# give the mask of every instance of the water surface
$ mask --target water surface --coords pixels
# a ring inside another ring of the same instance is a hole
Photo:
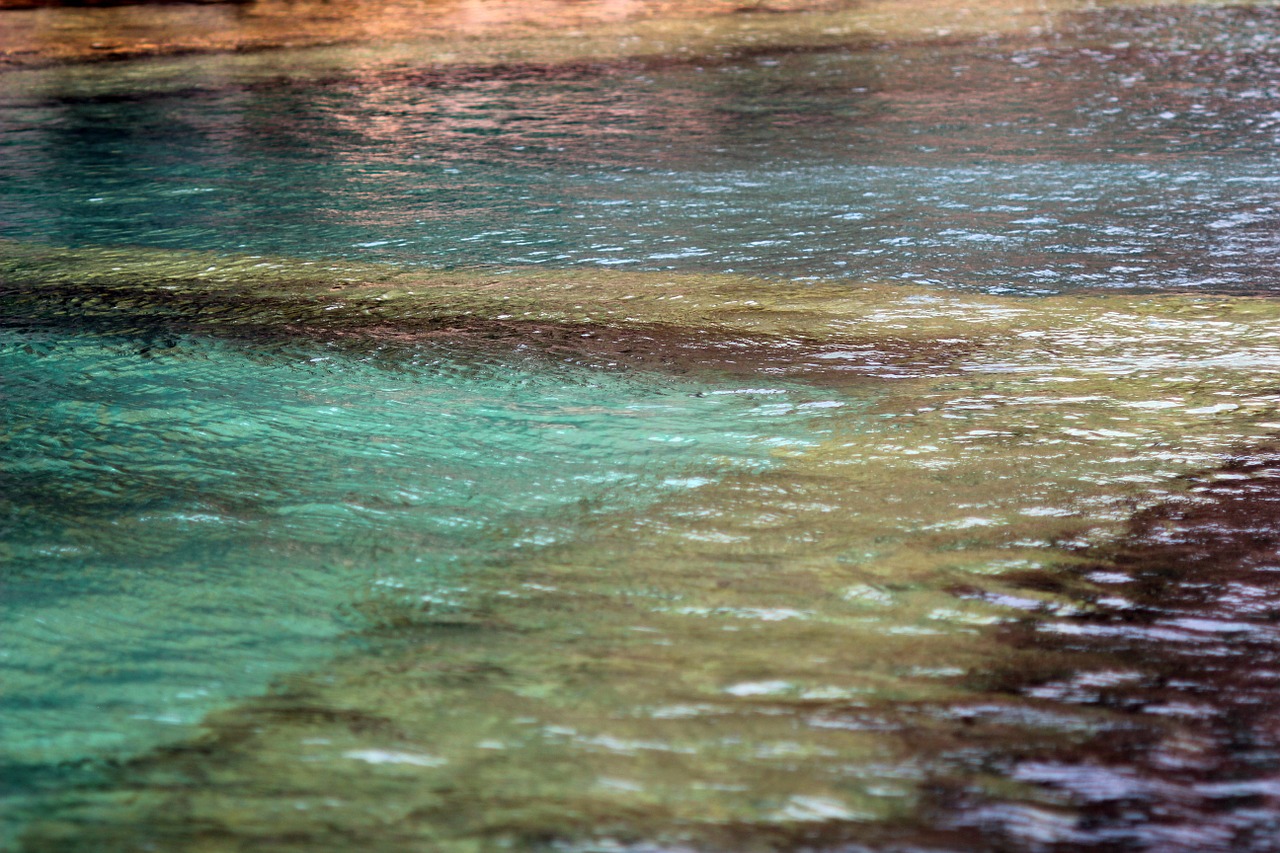
[[[192,62],[179,90],[93,96],[81,76],[51,71],[21,74],[21,88],[9,85],[0,122],[3,235],[77,244],[130,244],[366,258],[427,265],[516,264],[746,272],[770,276],[871,279],[1029,293],[1103,287],[1146,290],[1178,287],[1255,292],[1274,286],[1271,229],[1276,205],[1276,14],[1267,7],[1096,12],[1045,35],[962,44],[842,47],[668,60],[425,68],[394,62],[293,82],[280,70],[222,71],[217,58]]]
[[[865,31],[783,43],[490,63],[431,62],[394,47],[52,68],[0,76],[0,417],[5,645],[0,654],[0,751],[9,842],[36,849],[533,849],[1063,849],[1092,845],[1164,849],[1266,849],[1275,812],[1270,676],[1245,662],[1271,659],[1269,492],[1280,370],[1274,284],[1278,17],[1270,7],[1185,7],[1047,15],[1033,30],[876,40]]]
[[[279,673],[319,664],[342,649],[341,636],[379,623],[361,609],[383,598],[445,608],[471,572],[562,541],[586,521],[703,485],[731,470],[764,471],[773,451],[810,445],[818,435],[800,427],[821,410],[844,407],[775,382],[746,386],[604,372],[539,360],[383,344],[359,355],[326,346],[264,342],[251,350],[185,335],[134,336],[31,327],[3,332],[5,576],[1,758],[9,797],[68,762],[116,758],[184,734],[203,714],[234,696],[260,691]]]

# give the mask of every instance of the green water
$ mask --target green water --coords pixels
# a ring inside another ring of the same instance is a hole
[[[0,756],[9,808],[56,766],[125,756],[185,734],[203,714],[237,696],[258,692],[281,672],[316,666],[353,643],[342,636],[378,625],[361,605],[389,598],[447,614],[475,572],[495,571],[524,552],[562,542],[583,524],[736,471],[763,471],[776,450],[807,446],[819,436],[807,430],[816,413],[844,405],[780,383],[737,384],[593,370],[536,358],[496,357],[441,347],[371,346],[366,354],[305,343],[249,347],[190,336],[133,337],[42,329],[4,331],[0,355],[4,458],[2,470],[4,648],[0,656]]]
[[[193,58],[174,68],[159,61],[118,71],[59,69],[11,75],[0,83],[0,236],[73,244],[125,244],[367,259],[434,266],[492,264],[748,273],[780,278],[868,279],[1035,294],[1101,287],[1128,290],[1187,288],[1254,292],[1275,286],[1269,225],[1280,200],[1274,114],[1277,24],[1272,8],[1191,7],[1144,15],[1121,8],[1062,18],[1038,38],[771,51],[764,42],[751,55],[651,56],[638,63],[515,63],[488,70],[411,61],[392,51],[334,55],[318,71],[304,52],[281,63],[267,56],[247,66],[223,57]]]
[[[1265,720],[1238,721],[1256,686],[1214,681],[1212,660],[1266,655],[1266,608],[1238,608],[1216,648],[1190,593],[1174,615],[1196,663],[1184,676],[1127,624],[1159,610],[1151,579],[1105,561],[1134,514],[1169,501],[1195,506],[1228,457],[1264,458],[1280,425],[1280,309],[1274,301],[1278,15],[1267,6],[1064,14],[1034,34],[875,45],[865,41],[634,60],[452,67],[381,50],[184,59],[0,74],[0,840],[34,850],[546,850],[1047,849],[1094,844],[1221,849],[1275,823],[1263,795],[1276,766]],[[1198,717],[1164,695],[1175,689],[1214,707]],[[1253,794],[1225,803],[1213,787],[1229,776]],[[1184,535],[1172,510],[1146,539]]]

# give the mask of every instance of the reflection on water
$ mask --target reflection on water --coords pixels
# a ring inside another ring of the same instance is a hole
[[[387,850],[1198,849],[1270,849],[1276,815],[1270,572],[1275,568],[1272,435],[1280,428],[1280,313],[1272,283],[1278,17],[1272,9],[1195,7],[1042,15],[1035,31],[911,41],[872,3],[859,30],[845,11],[797,16],[753,12],[676,28],[601,60],[601,29],[583,33],[583,49],[494,41],[507,62],[423,62],[419,47],[277,54],[298,69],[226,56],[0,76],[0,441],[0,516],[5,644],[0,650],[0,791],[6,839],[32,850]],[[700,50],[641,49],[687,29]],[[641,16],[625,3],[604,17]]]
[[[386,65],[299,84],[277,79],[225,83],[212,62],[176,92],[101,97],[77,94],[79,78],[49,71],[6,95],[3,113],[0,220],[5,236],[86,244],[113,243],[359,257],[438,265],[489,263],[749,272],[771,276],[878,279],[1034,293],[1092,287],[1255,291],[1272,286],[1277,169],[1276,13],[1263,9],[1166,11],[1135,27],[1133,13],[1100,13],[1080,23],[1078,33],[1007,44],[769,53],[701,60],[417,69]]]
[[[674,17],[677,32],[696,28],[701,18],[753,12],[753,4],[726,0],[492,0],[433,0],[428,4],[405,0],[373,0],[337,6],[330,0],[259,0],[244,2],[187,4],[151,3],[136,5],[91,0],[66,6],[115,6],[68,14],[65,10],[42,10],[38,7],[64,5],[50,0],[3,0],[0,9],[32,11],[8,12],[0,57],[9,64],[38,66],[70,59],[95,60],[207,51],[254,51],[272,47],[377,42],[424,40],[436,49],[455,50],[468,46],[491,59],[493,42],[488,39],[546,41],[547,30],[559,30],[558,35],[581,39],[583,32],[572,29],[655,19],[661,24]],[[775,12],[842,6],[829,0],[772,0],[768,5],[754,4],[762,11]]]

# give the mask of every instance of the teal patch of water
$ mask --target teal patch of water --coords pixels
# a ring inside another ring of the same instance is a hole
[[[191,337],[124,337],[12,331],[0,335],[0,618],[5,627],[0,657],[0,797],[16,807],[88,768],[85,761],[120,757],[183,735],[210,709],[259,690],[285,671],[316,667],[346,646],[343,634],[370,626],[358,604],[388,597],[444,612],[475,571],[499,571],[523,552],[568,540],[585,524],[677,491],[698,488],[726,472],[764,470],[774,452],[815,442],[814,418],[833,409],[805,405],[814,392],[758,380],[749,384],[591,370],[541,359],[498,358],[437,347],[372,347],[362,354],[310,343],[240,345]]]
[[[0,234],[16,239],[88,245],[127,244],[450,266],[492,264],[748,273],[785,278],[870,279],[1031,294],[1080,288],[1262,290],[1273,287],[1270,228],[1279,199],[1274,104],[1280,17],[1246,10],[1181,10],[1152,18],[1105,10],[1083,16],[1077,30],[1020,42],[768,53],[697,63],[655,61],[651,67],[522,66],[485,70],[377,65],[316,80],[281,80],[278,68],[237,81],[215,59],[191,60],[183,91],[87,95],[57,70],[26,77],[19,92],[0,78]]]

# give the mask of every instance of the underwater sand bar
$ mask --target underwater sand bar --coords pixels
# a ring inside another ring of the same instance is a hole
[[[0,279],[7,299],[100,320],[151,317],[229,330],[274,327],[334,334],[408,333],[477,323],[517,327],[523,323],[620,330],[660,330],[691,345],[785,352],[789,370],[838,374],[862,365],[870,371],[906,359],[931,373],[962,371],[1025,372],[1046,358],[1066,367],[1089,355],[1093,370],[1124,374],[1182,353],[1189,369],[1199,358],[1217,369],[1271,364],[1277,333],[1271,326],[1280,312],[1269,298],[1176,294],[1142,296],[1064,295],[1041,299],[1010,298],[894,285],[766,281],[737,275],[585,270],[499,269],[429,270],[382,265],[138,248],[65,248],[7,241],[0,243]]]

